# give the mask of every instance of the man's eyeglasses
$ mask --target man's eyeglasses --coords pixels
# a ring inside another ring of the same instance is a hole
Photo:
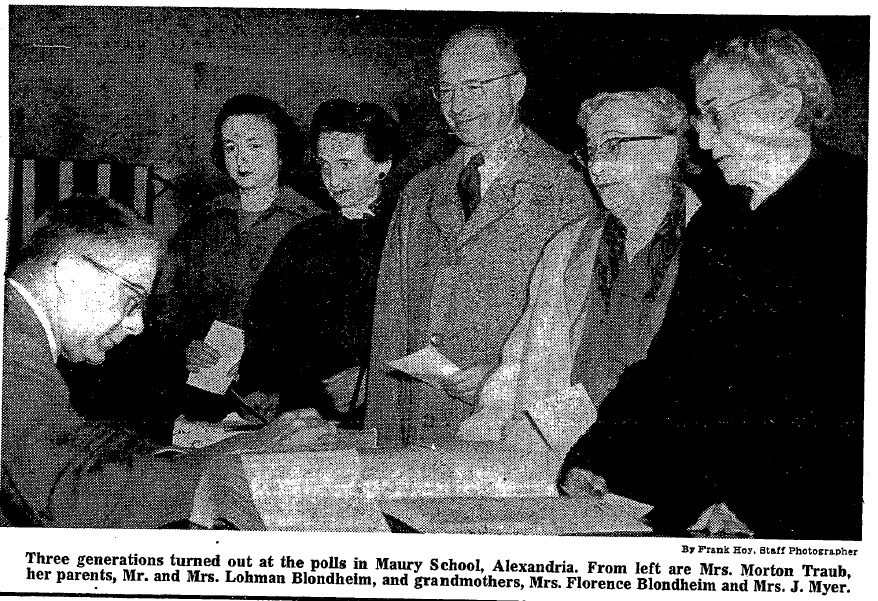
[[[477,101],[483,99],[485,85],[520,73],[520,71],[514,71],[512,72],[488,79],[477,79],[467,80],[462,82],[456,86],[445,84],[434,85],[430,87],[431,92],[434,98],[439,102],[443,104],[451,102],[456,91],[460,91],[462,99],[469,101]]]
[[[729,104],[719,110],[713,106],[708,106],[698,115],[692,116],[690,120],[694,127],[699,128],[707,128],[709,131],[716,132],[720,131],[724,123],[723,113],[727,114],[736,107],[747,101],[762,95],[760,92]]]
[[[88,255],[82,254],[81,257],[87,262],[98,270],[107,275],[113,276],[119,279],[125,287],[131,290],[135,296],[127,302],[123,312],[126,318],[141,310],[146,299],[147,291],[143,286],[133,282],[127,278]]]
[[[605,141],[599,146],[588,146],[584,149],[581,149],[574,152],[575,159],[584,167],[587,167],[589,161],[593,161],[601,158],[612,160],[618,159],[622,145],[626,143],[651,140],[659,140],[666,136],[658,135],[643,136],[619,137],[610,138]]]

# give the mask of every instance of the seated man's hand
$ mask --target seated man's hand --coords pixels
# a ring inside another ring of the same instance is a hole
[[[335,425],[320,418],[318,413],[312,409],[290,412],[285,412],[266,426],[256,431],[240,433],[203,448],[201,452],[210,455],[216,455],[250,453],[269,453],[293,451],[322,450],[335,448],[337,444],[337,430]]]
[[[725,503],[716,503],[707,508],[700,516],[694,525],[688,527],[691,532],[705,532],[710,535],[723,536],[748,536],[752,538],[753,534],[749,529],[729,508]]]
[[[210,368],[218,362],[220,355],[216,349],[203,340],[194,340],[188,346],[185,353],[187,370],[194,373],[204,369]]]
[[[478,364],[473,366],[463,369],[448,377],[446,384],[444,386],[445,392],[450,396],[470,404],[474,404],[479,394],[484,383],[494,368],[490,365],[484,364]]]
[[[608,489],[605,479],[586,469],[575,468],[571,468],[567,473],[563,482],[560,488],[568,495],[574,497],[596,497],[607,493]]]
[[[336,434],[337,430],[333,424],[324,420],[313,410],[304,410],[293,412],[285,412],[267,426],[255,432],[249,433],[249,450],[261,452],[276,452],[310,450],[322,450],[334,448],[337,440]]]

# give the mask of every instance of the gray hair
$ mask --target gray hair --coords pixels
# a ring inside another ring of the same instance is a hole
[[[623,101],[631,103],[650,119],[657,129],[657,133],[664,135],[672,135],[681,138],[685,136],[689,124],[687,110],[681,101],[673,94],[664,88],[655,87],[642,91],[604,92],[586,100],[582,104],[576,122],[585,130],[588,121],[592,115],[607,103],[615,101]]]
[[[808,131],[825,123],[833,110],[834,99],[823,69],[813,52],[796,34],[789,30],[773,29],[750,38],[735,38],[720,48],[712,50],[691,68],[691,77],[696,84],[704,78],[711,67],[718,63],[743,67],[759,78],[770,91],[778,92],[785,88],[799,89],[803,97],[802,108],[794,124]]]
[[[576,121],[583,130],[587,129],[587,124],[592,115],[602,107],[611,102],[626,102],[633,106],[651,121],[657,134],[675,136],[678,142],[677,163],[677,175],[684,173],[698,173],[701,169],[690,160],[686,136],[690,123],[685,105],[672,93],[664,88],[655,87],[640,91],[604,92],[586,100],[582,104]]]
[[[136,251],[140,249],[155,248],[160,252],[164,245],[162,239],[153,228],[128,208],[106,197],[90,195],[76,195],[53,204],[38,221],[36,230],[21,253],[21,262],[42,262],[54,260],[71,248],[86,243],[99,254],[112,247],[123,247]]]

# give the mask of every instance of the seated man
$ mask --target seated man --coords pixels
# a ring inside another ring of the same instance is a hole
[[[736,208],[708,202],[693,220],[683,244],[680,270],[664,323],[645,360],[630,367],[601,406],[596,423],[571,451],[569,464],[581,468],[574,481],[587,489],[602,487],[656,506],[651,519],[658,531],[679,535],[709,506],[714,520],[709,529],[738,533],[748,529],[763,538],[860,539],[862,530],[864,324],[866,175],[863,162],[820,143],[812,133],[832,109],[832,97],[823,70],[810,49],[793,32],[773,30],[751,39],[737,39],[709,54],[692,69],[699,115],[696,119],[700,145],[711,152],[729,184],[745,187],[749,203]]]
[[[108,351],[128,336],[142,332],[142,304],[153,283],[162,246],[154,232],[127,209],[101,197],[77,196],[57,204],[46,213],[7,282],[5,297],[2,415],[2,488],[0,492],[0,526],[88,527],[158,527],[188,520],[210,527],[220,518],[240,527],[260,527],[244,477],[226,469],[235,463],[222,458],[237,449],[286,447],[304,431],[290,428],[290,420],[281,420],[255,434],[242,434],[202,451],[172,458],[154,457],[155,447],[134,433],[111,423],[84,420],[71,406],[68,387],[55,365],[60,354],[73,362],[102,363]],[[132,391],[119,390],[120,403],[132,401]]]

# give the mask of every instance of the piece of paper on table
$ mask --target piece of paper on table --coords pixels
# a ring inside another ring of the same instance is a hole
[[[401,371],[430,384],[438,388],[452,375],[461,369],[445,357],[432,345],[429,344],[422,349],[399,359],[387,362],[391,368]]]
[[[542,435],[553,450],[565,455],[579,439],[594,423],[597,416],[595,407],[581,383],[569,387],[554,396],[533,402],[527,411]]]
[[[610,494],[594,499],[543,497],[512,497],[502,498],[466,497],[393,500],[381,501],[379,505],[383,512],[421,532],[439,533],[522,534],[545,534],[549,535],[572,534],[648,533],[652,530],[640,520],[652,507],[615,495]]]
[[[378,510],[375,501],[366,499],[362,491],[361,480],[362,468],[359,454],[353,448],[340,450],[249,455],[242,455],[242,461],[249,480],[254,502],[267,529],[272,530],[359,532],[357,531],[387,531],[387,525]]]
[[[220,356],[216,364],[209,368],[190,374],[187,380],[188,384],[203,390],[217,394],[225,394],[231,384],[233,368],[240,360],[244,350],[245,342],[244,330],[220,321],[215,320],[212,325],[204,341],[215,348]]]
[[[710,534],[743,535],[753,537],[753,532],[743,523],[737,517],[728,507],[725,503],[715,503],[702,512],[695,524],[692,525],[687,529],[692,532],[706,532]]]
[[[174,446],[186,448],[201,448],[212,444],[246,430],[254,429],[254,423],[240,417],[237,413],[232,412],[221,421],[217,423],[213,423],[201,421],[190,421],[181,416],[174,421],[173,437],[172,442]]]

